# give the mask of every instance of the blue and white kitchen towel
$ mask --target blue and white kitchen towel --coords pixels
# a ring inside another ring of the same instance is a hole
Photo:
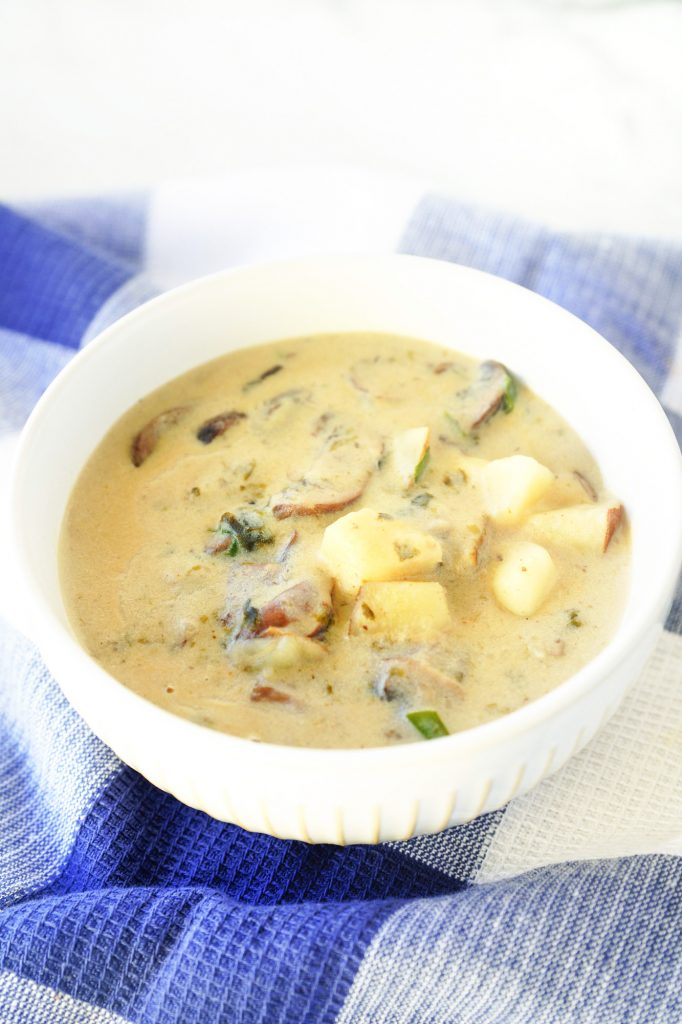
[[[68,707],[33,646],[8,624],[0,627],[0,1022],[180,1024],[330,1024],[446,1022],[461,1024],[675,1024],[682,1021],[682,606],[679,597],[655,656],[620,711],[590,746],[545,783],[498,812],[436,836],[376,847],[316,847],[250,834],[183,806],[117,760]],[[312,251],[400,249],[477,266],[526,285],[575,312],[622,349],[661,397],[678,432],[682,436],[682,250],[652,242],[557,234],[428,195],[411,186],[342,174],[318,188],[255,176],[220,186],[169,186],[145,198],[59,202],[0,210],[0,478],[4,478],[16,433],[46,384],[93,332],[157,289],[220,266]],[[3,555],[0,578],[7,615],[16,611]]]

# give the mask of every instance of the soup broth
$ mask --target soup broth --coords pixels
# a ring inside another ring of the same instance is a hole
[[[71,621],[83,646],[117,679],[154,703],[203,725],[258,741],[321,747],[360,747],[422,741],[483,724],[547,693],[587,663],[608,642],[622,613],[628,584],[629,540],[622,507],[605,489],[598,467],[579,437],[556,412],[499,363],[478,361],[422,341],[374,334],[346,334],[303,338],[231,352],[164,385],[131,408],[99,443],[73,489],[60,540],[62,585]]]

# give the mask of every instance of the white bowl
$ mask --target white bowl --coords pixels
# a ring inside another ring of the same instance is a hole
[[[674,435],[657,400],[631,365],[599,335],[565,311],[522,288],[480,272],[447,263],[405,256],[321,258],[231,271],[204,278],[155,299],[113,324],[72,361],[42,397],[24,430],[13,483],[12,508],[15,545],[31,614],[31,632],[66,696],[93,729],[124,760],[157,785],[192,806],[248,829],[311,842],[372,843],[436,831],[498,808],[557,769],[604,725],[640,672],[662,628],[682,558],[682,461]],[[583,669],[546,696],[491,723],[437,741],[362,750],[319,750],[255,743],[210,730],[154,706],[111,677],[80,646],[67,620],[58,577],[57,543],[65,505],[82,466],[107,429],[141,396],[194,366],[238,347],[300,335],[360,330],[390,332],[425,339],[481,357],[503,360],[558,410],[581,435],[599,461],[608,487],[624,501],[633,531],[631,591],[620,627],[608,646]]]

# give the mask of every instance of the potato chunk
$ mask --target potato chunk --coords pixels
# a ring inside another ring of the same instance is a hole
[[[572,546],[597,552],[605,552],[622,518],[622,505],[614,503],[602,503],[600,504],[583,504],[533,515],[528,519],[528,524],[537,538],[546,542]]]
[[[259,638],[242,641],[234,644],[230,649],[232,661],[237,667],[246,671],[259,671],[269,678],[282,670],[291,668],[305,662],[315,661],[325,657],[326,651],[322,644],[312,639],[282,632],[276,629],[270,629]]]
[[[404,489],[407,489],[415,483],[423,473],[428,461],[430,440],[430,431],[428,427],[420,427],[407,430],[395,436],[393,444],[393,464],[396,472]]]
[[[373,582],[363,585],[358,594],[350,621],[350,635],[377,634],[390,641],[425,640],[433,638],[448,625],[450,620],[444,588],[437,582]]]
[[[557,581],[558,573],[551,557],[545,548],[530,542],[516,542],[508,547],[504,555],[504,560],[496,569],[493,579],[493,589],[496,597],[501,605],[515,614],[524,617],[533,615],[545,601]]]
[[[487,511],[498,524],[507,526],[519,523],[526,515],[534,503],[541,499],[552,483],[554,478],[551,471],[531,457],[522,455],[515,455],[493,460],[481,469],[479,476]]]
[[[404,521],[385,518],[372,509],[361,509],[341,517],[325,529],[320,550],[320,558],[343,592],[354,595],[366,581],[398,580],[432,571],[442,560],[442,547],[436,539]]]

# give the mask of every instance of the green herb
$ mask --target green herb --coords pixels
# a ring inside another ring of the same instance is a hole
[[[517,397],[517,382],[505,365],[495,361],[486,361],[480,366],[477,380],[457,393],[457,418],[446,411],[446,416],[459,434],[464,438],[476,439],[475,430],[487,422],[501,410],[507,415],[514,409]]]
[[[582,627],[583,623],[579,616],[578,610],[574,610],[569,613],[569,625],[578,628]]]
[[[456,433],[464,437],[468,436],[461,426],[458,419],[446,410],[445,412],[445,416],[451,426],[455,429]]]
[[[227,513],[221,519],[218,525],[216,532],[219,538],[225,538],[225,543],[219,541],[215,547],[215,552],[225,553],[229,557],[235,557],[239,550],[239,539]]]
[[[255,509],[243,509],[234,514],[226,512],[221,518],[217,532],[222,535],[232,535],[241,547],[250,552],[256,547],[274,542],[274,536],[265,523],[264,514]],[[231,550],[227,553],[231,555],[237,552]]]
[[[433,495],[427,492],[423,492],[414,496],[411,501],[412,504],[421,507],[426,507],[432,499]]]
[[[428,465],[430,458],[430,448],[427,448],[423,456],[415,468],[414,481],[418,482],[424,473]]]
[[[507,370],[507,380],[502,399],[501,408],[505,414],[509,414],[513,409],[515,405],[518,393],[517,384],[515,379]]]
[[[437,712],[432,710],[422,710],[408,713],[406,717],[422,736],[428,740],[444,736],[449,735],[448,731]]]

